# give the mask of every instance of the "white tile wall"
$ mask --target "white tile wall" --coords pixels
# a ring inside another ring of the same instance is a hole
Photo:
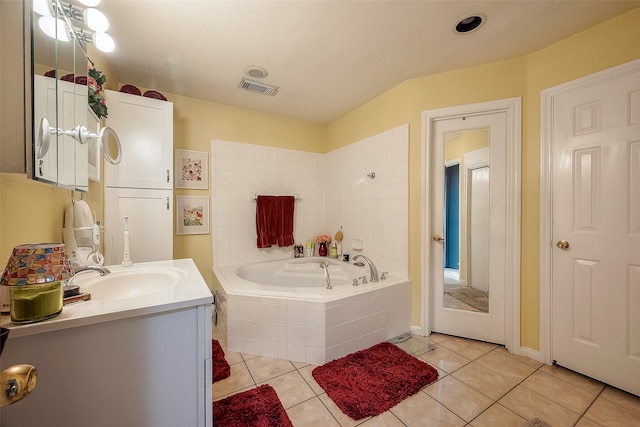
[[[353,255],[357,253],[350,249],[353,239],[361,239],[365,245],[361,253],[369,256],[381,270],[402,277],[408,277],[408,124],[370,137],[324,155],[312,153],[217,140],[212,141],[211,155],[212,171],[212,237],[214,265],[224,265],[294,256],[292,248],[256,249],[255,202],[250,199],[253,194],[287,195],[298,194],[302,197],[295,205],[294,236],[297,243],[301,244],[319,234],[325,233],[333,236],[341,225],[344,233],[343,252]],[[367,178],[370,171],[376,174],[375,179]]]
[[[381,269],[401,277],[408,277],[408,158],[409,125],[404,125],[371,137],[326,154],[325,163],[325,191],[327,216],[326,220],[327,228],[331,230],[338,229],[342,224],[344,237],[343,244],[343,252],[349,252],[351,256],[361,253],[367,255]],[[350,249],[353,239],[363,240],[364,246],[360,253]],[[374,179],[367,177],[372,172],[376,174]]]
[[[212,229],[213,257],[214,265],[224,265],[289,257],[293,256],[293,247],[260,249],[256,248],[255,209],[256,203],[252,198],[254,194],[273,195],[289,195],[300,194],[301,200],[296,201],[294,219],[294,237],[297,243],[302,243],[323,231],[325,222],[324,201],[324,156],[319,154],[215,140],[211,147]]]

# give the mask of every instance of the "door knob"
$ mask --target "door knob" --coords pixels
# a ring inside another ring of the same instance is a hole
[[[445,239],[439,235],[434,235],[433,237],[433,241],[441,243],[442,241],[443,243]]]
[[[562,240],[560,241],[558,241],[556,245],[557,247],[563,250],[568,250],[570,246],[568,241]]]

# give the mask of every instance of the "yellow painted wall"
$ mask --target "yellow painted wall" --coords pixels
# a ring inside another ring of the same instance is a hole
[[[315,152],[323,152],[324,132],[321,125],[241,109],[165,93],[169,101],[174,102],[174,148],[210,152],[211,140],[215,139]],[[212,282],[212,235],[174,235],[173,258],[193,258],[201,273],[210,286]],[[205,190],[174,189],[174,196],[191,195],[210,196],[211,188]]]
[[[538,349],[540,316],[539,307],[539,268],[540,208],[539,204],[540,190],[540,94],[542,90],[618,65],[640,58],[640,7],[532,54],[527,57],[527,89],[524,105],[523,118],[522,179],[522,195],[521,312],[521,341],[524,346]]]
[[[403,123],[410,123],[410,216],[409,220],[410,268],[413,295],[412,324],[420,325],[421,275],[422,257],[420,247],[422,230],[421,223],[421,113],[426,110],[513,97],[523,97],[522,136],[522,155],[521,312],[521,346],[539,350],[539,325],[540,321],[539,302],[539,243],[540,115],[540,93],[543,89],[639,58],[640,54],[640,7],[525,57],[414,79],[403,83],[351,112],[327,126],[327,147],[338,148]]]
[[[498,99],[524,96],[526,89],[526,58],[517,58],[511,60],[498,62],[415,79],[407,81],[343,116],[327,126],[327,146],[333,149],[340,147],[405,123],[409,123],[410,130],[409,151],[409,272],[412,283],[412,325],[421,325],[421,235],[422,231],[421,222],[422,112],[427,110],[481,102]]]
[[[426,110],[520,96],[523,100],[522,172],[522,225],[521,344],[532,349],[539,349],[539,125],[540,91],[548,87],[632,60],[640,57],[640,9],[636,9],[528,56],[406,81],[325,126],[165,94],[174,104],[174,144],[176,148],[209,151],[211,138],[319,152],[327,152],[406,123],[410,125],[409,165],[410,181],[410,212],[409,222],[410,276],[413,282],[414,302],[412,312],[412,324],[420,324],[421,206],[421,113]],[[26,180],[22,175],[2,174],[0,178],[0,262],[4,263],[16,243],[60,240],[64,207],[69,200],[67,191],[48,187]],[[207,282],[211,285],[211,235],[174,236],[174,258],[193,257]],[[89,196],[91,206],[102,206],[101,184],[91,183]],[[174,191],[176,195],[208,195],[211,191],[179,190]]]

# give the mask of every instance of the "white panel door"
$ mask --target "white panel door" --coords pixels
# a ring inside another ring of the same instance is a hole
[[[125,224],[124,217],[128,217],[128,227],[130,234],[130,250],[131,258],[134,263],[140,262],[166,260],[173,259],[173,203],[171,190],[125,189],[106,187],[105,192],[105,206],[109,206],[109,209],[105,209],[106,263],[111,264],[118,264],[122,262],[123,254],[123,236]]]
[[[552,357],[558,364],[631,392],[640,395],[640,70],[617,77],[571,87],[554,97],[552,137],[553,162],[552,185],[553,244],[552,267]]]
[[[108,162],[104,162],[104,169],[105,185],[109,187],[144,188],[150,188],[169,189],[173,188],[173,103],[114,91],[106,91],[109,113],[107,125],[113,128],[118,135],[122,148],[122,161],[117,165],[113,165]]]
[[[505,322],[507,274],[505,268],[507,241],[507,115],[503,111],[468,117],[457,117],[436,121],[433,128],[433,139],[431,163],[431,184],[432,198],[429,202],[429,208],[432,213],[428,234],[431,238],[432,254],[429,264],[429,279],[432,284],[431,331],[491,342],[505,344],[506,336]],[[489,294],[488,313],[447,307],[445,303],[444,272],[444,245],[437,239],[443,236],[444,228],[444,185],[445,143],[446,135],[455,132],[481,129],[488,128],[490,141],[489,164],[491,175],[488,192],[490,220],[484,222],[486,228],[481,233],[490,239],[482,243],[488,247],[488,258]]]

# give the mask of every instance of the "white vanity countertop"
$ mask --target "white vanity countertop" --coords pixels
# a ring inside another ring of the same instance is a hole
[[[125,270],[133,270],[138,267],[148,270],[168,268],[182,270],[187,274],[177,285],[170,290],[137,297],[110,301],[102,301],[88,300],[65,305],[61,313],[52,319],[34,323],[21,325],[12,323],[9,315],[0,315],[0,326],[10,329],[9,339],[30,335],[121,319],[154,314],[213,303],[212,294],[192,259],[175,260],[139,263],[135,263],[130,267],[125,268],[118,265],[106,267],[113,273]],[[82,283],[95,280],[98,274],[93,272],[79,274],[73,283],[79,285],[82,293]]]

